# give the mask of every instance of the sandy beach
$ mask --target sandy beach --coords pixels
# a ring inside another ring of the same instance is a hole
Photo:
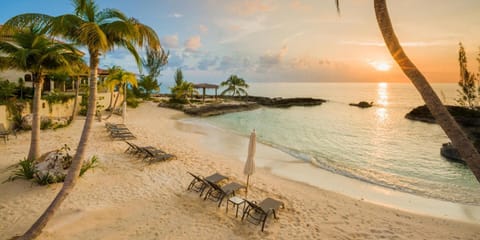
[[[245,182],[246,178],[243,174],[243,163],[246,153],[245,138],[241,143],[225,138],[211,139],[204,129],[181,123],[177,119],[185,118],[184,114],[170,109],[158,108],[155,103],[148,102],[128,111],[127,127],[138,137],[133,142],[139,145],[150,145],[176,155],[177,159],[150,165],[124,152],[127,146],[123,141],[113,141],[108,135],[102,122],[95,122],[87,149],[87,156],[99,156],[100,167],[84,175],[51,222],[47,225],[39,239],[477,239],[480,234],[480,222],[468,222],[423,215],[378,205],[356,198],[283,178],[260,162],[249,189],[248,199],[259,200],[270,197],[283,201],[286,207],[278,212],[278,219],[268,219],[264,232],[260,232],[260,227],[237,219],[232,208],[225,213],[225,201],[219,209],[216,203],[200,199],[197,193],[185,190],[192,179],[187,170],[205,176],[217,172],[227,175],[232,181]],[[60,184],[41,186],[22,180],[0,184],[0,239],[7,239],[24,232],[43,211],[61,188]],[[26,156],[30,134],[26,132],[12,138],[5,144],[0,142],[0,180],[4,181],[13,171],[8,168]],[[84,122],[80,119],[64,129],[41,131],[41,152],[54,150],[66,144],[75,149],[77,144]],[[260,158],[273,160],[284,157],[282,153],[265,147],[257,150]],[[224,147],[225,143],[245,146],[245,156],[226,150],[213,151],[210,149],[220,146]],[[121,117],[113,116],[108,122],[121,123]],[[216,146],[206,147],[205,142]],[[216,145],[215,141],[224,143]]]

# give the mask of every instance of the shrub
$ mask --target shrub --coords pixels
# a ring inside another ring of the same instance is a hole
[[[8,178],[5,182],[8,181],[13,181],[20,178],[21,179],[30,179],[34,178],[34,177],[37,172],[35,165],[35,160],[26,159],[19,161],[18,165],[17,163],[16,165],[17,169],[14,171],[13,175]]]
[[[82,166],[80,172],[79,176],[81,177],[87,171],[94,168],[98,167],[98,158],[95,154],[89,161],[85,161]]]

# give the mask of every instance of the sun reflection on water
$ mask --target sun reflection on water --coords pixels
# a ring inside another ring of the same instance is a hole
[[[388,115],[387,109],[386,107],[388,104],[388,85],[386,82],[382,82],[377,84],[377,99],[376,101],[379,108],[377,108],[376,113],[377,119],[379,122],[383,122],[387,119]]]

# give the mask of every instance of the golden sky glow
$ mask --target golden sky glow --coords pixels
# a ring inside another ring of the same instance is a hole
[[[159,81],[171,81],[175,68],[181,68],[189,81],[198,82],[221,82],[234,73],[250,81],[344,82],[349,81],[380,82],[401,82],[408,81],[393,61],[384,44],[376,22],[372,0],[341,0],[341,16],[337,15],[334,0],[209,0],[199,1],[189,0],[168,1],[148,0],[128,1],[96,0],[101,8],[116,8],[152,27],[156,30],[165,48],[170,51],[169,64]],[[480,44],[480,33],[479,0],[388,0],[388,5],[395,30],[407,54],[431,82],[458,82],[458,43],[462,41],[467,52],[470,70],[478,71],[476,57]],[[57,15],[72,11],[70,1],[45,1],[38,5],[35,0],[2,2],[0,22],[22,12],[36,12]],[[102,67],[119,65],[132,71],[139,72],[132,57],[124,50],[117,50],[101,60]]]

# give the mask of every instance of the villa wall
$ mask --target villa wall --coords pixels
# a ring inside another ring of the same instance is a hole
[[[3,123],[7,129],[9,128],[9,124],[7,116],[8,112],[7,114],[7,107],[4,105],[0,105],[0,123]]]
[[[44,100],[41,100],[40,107],[40,112],[41,116],[47,116],[51,118],[69,118],[72,113],[74,102],[73,98],[66,102],[67,103],[62,103],[52,104],[52,106],[49,106],[48,102]],[[104,110],[109,105],[110,99],[110,93],[98,93],[97,98],[97,104],[102,105]],[[5,105],[0,105],[0,123],[4,123],[8,129],[10,125],[8,118],[9,114]],[[28,103],[22,114],[24,116],[31,113],[30,106]],[[120,104],[124,97],[120,96],[118,100],[117,106]],[[77,102],[79,105],[83,96],[79,96]],[[77,115],[80,110],[80,106],[77,106]]]

